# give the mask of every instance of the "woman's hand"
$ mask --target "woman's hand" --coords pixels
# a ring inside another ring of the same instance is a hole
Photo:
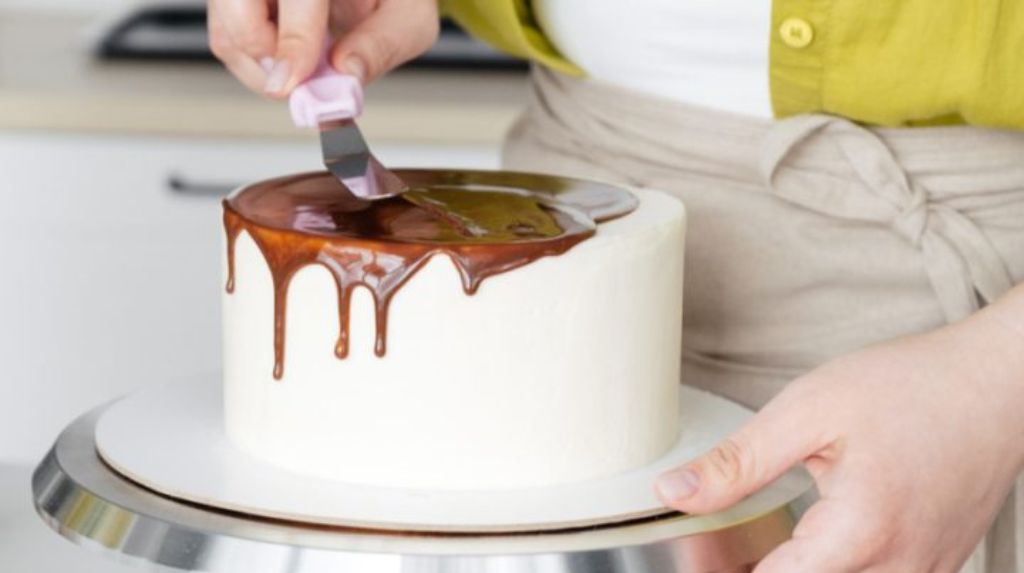
[[[684,512],[705,513],[725,508],[777,478],[791,466],[802,461],[816,481],[821,498],[801,519],[791,539],[764,559],[755,573],[834,572],[957,572],[986,531],[1022,467],[1024,455],[1024,320],[1013,324],[992,307],[959,324],[927,334],[886,343],[834,361],[793,382],[744,427],[704,457],[660,477],[656,488],[666,504]],[[1023,309],[1018,287],[1017,310]]]
[[[208,26],[211,50],[237,78],[252,90],[277,98],[286,97],[293,88],[312,74],[321,56],[329,29],[333,38],[328,59],[337,70],[355,75],[364,83],[371,82],[382,74],[427,50],[438,36],[437,0],[208,0]]]

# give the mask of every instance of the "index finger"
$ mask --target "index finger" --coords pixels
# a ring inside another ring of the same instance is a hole
[[[242,52],[234,43],[224,28],[215,6],[211,4],[207,13],[208,23],[209,46],[214,55],[246,86],[256,92],[260,93],[266,81],[266,73],[255,60]]]
[[[871,503],[854,503],[849,499],[833,499],[826,496],[812,506],[802,517],[793,532],[791,539],[778,546],[758,564],[753,573],[791,573],[795,571],[842,572],[874,570],[872,566],[884,565],[888,550],[895,536],[889,522],[880,517],[879,512],[865,514],[863,508],[874,507]]]
[[[215,9],[222,27],[235,46],[242,52],[256,60],[273,55],[275,51],[277,31],[275,24],[272,20],[268,0],[210,0],[211,10]]]
[[[315,70],[324,51],[324,44],[327,33],[329,0],[280,0],[278,12],[278,29],[277,48],[274,67],[269,76],[266,91],[271,96],[283,96],[291,92],[297,84],[308,78]]]

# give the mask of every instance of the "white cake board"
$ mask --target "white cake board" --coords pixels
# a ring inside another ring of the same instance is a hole
[[[680,399],[681,432],[676,445],[659,460],[643,468],[597,480],[551,487],[496,491],[430,491],[389,488],[303,476],[257,459],[232,446],[223,429],[220,379],[211,379],[156,387],[136,393],[108,407],[97,424],[95,438],[99,454],[115,471],[147,488],[176,499],[250,515],[322,525],[403,531],[480,533],[487,532],[543,531],[611,524],[670,513],[659,501],[652,490],[655,477],[661,472],[702,454],[754,415],[750,410],[717,396],[684,385]]]

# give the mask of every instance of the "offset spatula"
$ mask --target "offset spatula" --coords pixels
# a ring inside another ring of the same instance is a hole
[[[354,120],[362,113],[363,93],[357,77],[336,72],[324,58],[311,78],[293,90],[289,100],[289,106],[294,123],[300,127],[319,127],[324,165],[355,195],[366,200],[375,200],[395,196],[408,190],[408,186],[395,174],[384,167],[373,155]]]

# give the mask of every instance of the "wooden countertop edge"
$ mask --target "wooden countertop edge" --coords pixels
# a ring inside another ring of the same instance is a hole
[[[254,137],[286,140],[304,137],[289,123],[286,109],[254,98],[252,103],[240,103],[237,99],[213,100],[209,98],[193,99],[179,95],[164,98],[121,96],[110,94],[83,97],[69,103],[65,98],[32,91],[19,92],[8,88],[0,91],[0,130],[22,130],[147,135],[166,135],[212,137]],[[371,140],[446,145],[495,145],[500,143],[520,112],[508,106],[476,104],[467,106],[437,104],[406,105],[378,102],[370,105],[359,123],[366,137]]]

